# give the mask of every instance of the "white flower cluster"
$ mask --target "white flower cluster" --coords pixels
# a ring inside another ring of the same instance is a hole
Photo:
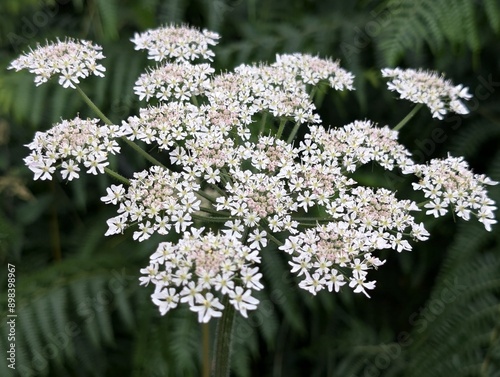
[[[211,61],[214,54],[209,48],[210,45],[216,45],[217,41],[220,37],[217,33],[206,30],[199,31],[198,29],[184,26],[181,27],[172,25],[147,31],[143,33],[136,33],[132,41],[135,45],[135,50],[142,50],[144,49],[148,51],[148,58],[159,62],[168,59],[174,60],[178,62],[189,62],[201,58]]]
[[[354,90],[353,84],[354,76],[340,67],[338,62],[302,54],[294,54],[290,55],[277,55],[277,61],[269,65],[261,65],[257,66],[241,65],[235,69],[235,73],[241,77],[227,75],[220,77],[219,81],[214,82],[215,102],[220,103],[225,100],[247,103],[255,111],[269,111],[276,117],[289,117],[298,122],[320,123],[320,119],[314,112],[315,108],[306,89],[306,84],[316,84],[323,80],[328,82],[330,86],[338,90]],[[234,87],[223,96],[219,91],[223,89],[230,89],[229,85]],[[221,87],[222,81],[226,81]]]
[[[134,233],[133,238],[139,241],[143,241],[149,238],[155,232],[164,235],[168,234],[173,224],[177,233],[184,232],[189,226],[193,224],[191,214],[199,210],[201,201],[196,198],[194,192],[201,187],[192,177],[185,173],[176,173],[154,165],[148,170],[133,174],[134,178],[130,180],[130,184],[126,191],[123,185],[114,185],[107,189],[107,195],[100,200],[108,204],[119,204],[118,216],[112,218],[107,221],[108,227],[107,235],[122,233],[125,228],[133,223],[138,224],[139,230]]]
[[[399,199],[389,190],[363,187],[350,176],[361,166],[374,161],[387,170],[400,169],[404,175],[412,173],[421,178],[414,188],[423,191],[429,202],[425,206],[428,215],[441,216],[450,208],[467,221],[473,213],[489,231],[494,223],[494,202],[489,198],[483,186],[496,183],[481,175],[472,174],[463,159],[434,160],[428,165],[415,165],[407,149],[398,142],[398,132],[366,120],[353,122],[343,127],[325,128],[315,110],[311,87],[323,83],[339,90],[353,90],[353,75],[331,60],[302,54],[278,55],[276,62],[264,65],[241,65],[232,72],[216,74],[209,64],[191,65],[192,61],[199,58],[209,59],[214,55],[207,47],[216,43],[218,34],[182,27],[170,26],[136,35],[133,41],[138,49],[148,49],[149,57],[164,64],[140,76],[134,89],[141,99],[159,101],[158,105],[145,107],[118,126],[99,126],[96,119],[64,121],[45,133],[37,133],[29,148],[33,151],[25,160],[37,179],[50,179],[56,168],[60,168],[64,179],[78,178],[81,163],[93,174],[102,173],[108,164],[107,153],[119,153],[116,137],[126,137],[130,143],[138,140],[169,155],[172,168],[156,166],[134,174],[127,184],[111,185],[101,201],[118,206],[117,215],[109,220],[106,235],[119,234],[129,227],[136,227],[132,237],[141,242],[155,234],[166,235],[173,231],[183,235],[178,243],[162,242],[151,258],[150,265],[142,271],[141,284],[153,283],[157,288],[151,297],[163,315],[183,302],[198,314],[200,323],[220,316],[223,309],[222,296],[244,316],[259,304],[252,292],[262,288],[259,270],[254,264],[260,263],[259,253],[271,240],[290,256],[291,272],[302,278],[298,286],[314,294],[324,289],[338,292],[344,284],[365,295],[375,287],[375,280],[368,280],[368,272],[384,264],[375,254],[379,249],[411,250],[410,240],[426,240],[429,235],[422,223],[417,223],[412,213],[420,209],[413,201]],[[429,72],[385,68],[382,75],[393,78],[388,88],[398,91],[402,97],[429,106],[435,117],[441,118],[447,111],[466,112],[461,100],[469,98],[467,90]],[[199,222],[207,226],[217,222],[218,234],[196,228]],[[299,142],[291,143],[300,125],[306,130]],[[42,70],[49,58],[37,62]],[[88,59],[77,54],[72,59]]]
[[[187,63],[168,63],[164,65],[151,70],[147,73],[142,74],[136,82],[134,89],[135,94],[138,95],[140,100],[144,99],[147,101],[154,97],[161,101],[175,100],[180,101],[188,101],[193,96],[201,95],[207,88],[209,83],[208,77],[215,71],[209,64],[202,64],[194,65]]]
[[[495,203],[487,195],[485,185],[496,185],[498,182],[493,181],[486,176],[472,173],[466,161],[461,157],[453,157],[449,156],[445,159],[432,159],[428,165],[415,165],[413,171],[421,180],[417,183],[413,183],[414,189],[423,191],[425,196],[430,201],[423,206],[427,209],[426,214],[431,214],[437,217],[445,215],[448,211],[447,208],[451,207],[458,217],[469,220],[471,214],[477,217],[478,221],[482,222],[487,230],[491,232],[491,225],[497,222],[494,217]]]
[[[108,153],[117,154],[121,151],[116,139],[124,134],[117,125],[98,125],[99,119],[82,119],[78,117],[72,120],[64,120],[60,123],[55,124],[49,131],[36,133],[34,139],[27,147],[32,150],[31,154],[23,160],[34,173],[34,179],[51,180],[56,169],[60,169],[63,179],[72,180],[79,177],[80,165],[83,164],[87,169],[87,173],[95,175],[104,173],[104,169],[108,164]]]
[[[321,147],[323,159],[328,158],[333,158],[337,159],[347,171],[352,172],[358,167],[371,161],[375,161],[387,170],[393,170],[394,166],[400,167],[404,171],[414,164],[410,157],[411,153],[402,145],[397,140],[398,132],[390,129],[386,126],[382,127],[376,127],[376,124],[370,121],[356,121],[345,126],[327,131],[322,127],[315,126],[311,128],[311,140],[315,142]]]
[[[156,107],[141,108],[138,116],[133,116],[122,122],[122,130],[130,141],[140,140],[148,144],[156,143],[160,149],[169,149],[180,142],[184,141],[188,135],[187,130],[191,131],[196,123],[201,121],[199,114],[201,110],[196,106],[188,103],[180,102],[169,102]]]
[[[431,71],[395,68],[395,69],[386,68],[382,70],[382,77],[388,77],[392,80],[388,82],[389,90],[398,92],[402,99],[406,99],[415,103],[425,104],[431,111],[434,118],[442,119],[447,112],[453,112],[459,114],[467,114],[469,111],[461,101],[471,99],[472,95],[468,92],[468,88],[461,85],[456,86],[449,80],[445,80],[443,76]]]
[[[297,78],[307,84],[315,85],[324,80],[328,81],[329,85],[336,90],[354,90],[353,83],[354,75],[340,67],[339,61],[335,62],[329,59],[325,59],[305,54],[296,53],[292,54],[276,55],[276,63],[272,65],[281,71],[288,72],[297,76]]]
[[[227,297],[230,304],[246,318],[248,310],[256,310],[259,300],[252,296],[253,292],[264,288],[260,282],[261,274],[258,267],[253,265],[260,263],[260,257],[257,250],[245,245],[231,235],[215,235],[211,233],[201,235],[202,229],[191,228],[191,233],[187,232],[177,244],[166,242],[160,243],[155,253],[150,256],[150,266],[140,270],[145,276],[140,278],[141,284],[148,285],[151,281],[155,286],[155,290],[151,297],[154,304],[158,306],[162,315],[175,308],[181,303],[186,303],[192,311],[197,312],[199,321],[205,323],[213,317],[221,317],[224,307],[214,293]]]
[[[69,39],[63,42],[61,41],[43,47],[39,46],[35,49],[13,61],[8,68],[18,70],[27,69],[32,73],[36,73],[35,82],[37,86],[47,82],[52,76],[57,75],[59,78],[59,84],[65,88],[69,87],[73,88],[83,79],[92,74],[100,77],[104,77],[105,67],[97,63],[97,61],[104,58],[101,47],[84,40],[75,40]]]
[[[349,285],[356,293],[361,292],[370,297],[365,289],[374,289],[375,281],[367,281],[367,271],[385,263],[372,255],[375,250],[392,248],[398,251],[411,250],[411,244],[403,238],[408,233],[417,240],[427,240],[428,233],[422,224],[416,224],[410,212],[419,210],[414,202],[407,200],[397,200],[391,191],[384,189],[374,190],[359,186],[347,193],[343,193],[337,198],[330,199],[325,211],[331,218],[327,224],[319,225],[298,234],[290,236],[280,249],[292,255],[292,272],[304,277],[298,286],[314,294],[325,288],[337,291],[349,280]]]

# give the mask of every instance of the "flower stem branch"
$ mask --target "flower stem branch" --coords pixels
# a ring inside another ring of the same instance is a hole
[[[203,368],[203,377],[210,377],[210,347],[209,343],[210,337],[210,327],[208,323],[201,324],[202,328],[202,337],[203,351],[202,356],[203,364],[202,362]]]
[[[292,142],[296,135],[301,124],[300,122],[297,122],[291,132],[287,140],[287,143],[290,144]]]
[[[393,129],[394,131],[398,131],[410,121],[413,117],[423,106],[424,105],[420,103],[416,105],[405,118],[400,121]]]
[[[268,113],[266,112],[265,111],[262,117],[261,124],[261,125],[259,133],[259,135],[262,135],[265,129],[266,122]]]
[[[211,187],[216,191],[222,196],[227,196],[227,193],[215,184],[210,184],[210,188]]]
[[[206,199],[211,203],[216,203],[216,199],[209,194],[201,190],[200,190],[195,193],[205,199]]]
[[[292,216],[292,219],[299,222],[333,222],[337,221],[337,220],[333,218],[317,217],[296,217]]]
[[[130,185],[130,181],[129,180],[118,173],[106,167],[104,167],[104,171],[110,176],[115,179],[127,185]]]
[[[112,125],[113,123],[110,119],[105,116],[102,112],[94,103],[83,91],[77,84],[76,88],[78,92],[82,97],[89,107],[98,115],[100,119],[106,123],[108,125]]]
[[[279,128],[276,135],[276,139],[280,139],[283,131],[284,129],[285,123],[286,125],[287,120],[286,118],[282,118],[280,123]]]
[[[148,153],[135,143],[125,137],[121,137],[121,139],[133,149],[147,160],[153,164],[161,167],[165,169],[167,169],[164,165]]]
[[[228,217],[230,216],[230,214],[226,212],[217,211],[207,207],[202,206],[201,205],[200,210],[205,212],[208,213],[218,215],[222,215]]]
[[[266,229],[267,237],[274,243],[278,246],[282,246],[284,245],[283,242],[282,242],[275,237],[274,236],[269,230],[270,229]]]
[[[99,117],[103,121],[108,125],[112,125],[114,123],[109,119],[104,114],[94,103],[83,91],[77,84],[76,88],[78,92],[82,97],[87,104]],[[120,138],[124,141],[147,160],[156,165],[166,168],[165,166],[141,148],[136,144],[130,140],[124,137]]]
[[[233,219],[230,217],[217,217],[205,216],[193,213],[191,215],[194,219],[207,222],[225,222]]]

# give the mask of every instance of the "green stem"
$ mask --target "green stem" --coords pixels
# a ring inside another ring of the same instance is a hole
[[[285,123],[286,125],[287,119],[285,118],[283,118],[280,123],[279,128],[276,135],[276,139],[280,139],[283,131],[284,129]]]
[[[290,144],[293,140],[296,134],[297,133],[301,123],[299,122],[297,122],[291,132],[287,140],[287,143]]]
[[[201,324],[202,328],[203,350],[202,354],[203,366],[203,377],[210,377],[210,348],[209,344],[210,332],[210,327],[208,323]]]
[[[267,237],[278,246],[282,246],[284,245],[283,242],[282,242],[272,235],[271,231],[268,228],[266,229]]]
[[[212,203],[216,203],[216,198],[213,197],[205,192],[200,190],[195,193],[202,197],[206,199],[210,202]]]
[[[83,91],[77,84],[76,88],[78,92],[82,97],[87,104],[99,117],[102,120],[107,124],[109,125],[113,124],[110,119],[105,116],[102,112],[94,103]]]
[[[77,84],[76,88],[78,92],[91,109],[99,116],[99,118],[109,125],[112,125],[113,123],[110,119],[105,116],[102,112],[94,103],[83,91]],[[165,166],[133,142],[125,137],[120,138],[130,146],[137,152],[149,161],[155,165],[162,166],[160,167],[166,168]]]
[[[55,262],[61,262],[62,258],[61,238],[60,235],[59,222],[57,208],[57,202],[53,201],[51,204],[51,209],[50,230],[52,245],[52,255]],[[53,197],[53,199],[57,197],[55,184],[54,180],[50,181],[50,185]]]
[[[280,246],[284,245],[282,242],[275,237],[274,237],[272,233],[273,233],[269,227],[268,223],[264,218],[263,222],[264,223],[260,225],[260,228],[267,232],[267,237],[278,246]]]
[[[199,215],[194,213],[190,215],[194,218],[194,219],[207,222],[224,222],[234,219],[231,217],[214,217]]]
[[[104,170],[106,173],[115,179],[127,185],[130,185],[130,181],[129,180],[118,173],[106,167],[105,166]]]
[[[420,208],[424,208],[425,204],[427,204],[431,202],[431,199],[428,199],[428,200],[418,203],[417,202],[417,207]]]
[[[161,167],[165,169],[167,169],[164,165],[144,150],[135,143],[132,141],[123,136],[122,135],[121,140],[122,140],[147,160],[153,164]]]
[[[259,135],[262,135],[265,129],[265,126],[267,118],[268,113],[266,112],[265,112],[262,117],[261,126],[259,133]]]
[[[220,188],[215,184],[210,184],[210,188],[211,187],[216,191],[222,196],[227,196],[226,192]],[[222,178],[224,179],[224,174],[222,174],[221,177]]]
[[[309,95],[309,97],[312,103],[314,103],[314,97],[318,88],[317,86],[313,86]]]
[[[234,321],[235,311],[234,306],[229,303],[229,297],[225,294],[221,303],[225,308],[217,326],[215,343],[214,358],[213,357],[212,377],[229,377],[230,373],[231,343],[232,339],[232,330]]]
[[[416,105],[405,118],[400,121],[393,129],[394,131],[398,131],[409,122],[409,121],[423,106],[424,105],[420,103]]]
[[[300,222],[318,222],[316,221],[323,222],[328,222],[335,221],[337,220],[333,218],[317,217],[292,217],[293,220]]]
[[[217,215],[222,215],[228,217],[230,216],[230,214],[226,212],[217,211],[208,207],[201,206],[200,209],[201,211],[212,214]]]

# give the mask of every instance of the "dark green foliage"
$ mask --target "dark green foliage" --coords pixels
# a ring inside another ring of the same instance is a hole
[[[485,29],[480,25],[477,13],[484,15],[491,27],[498,32],[498,20],[499,14],[498,3],[491,1],[456,0],[446,1],[440,1],[426,0],[422,1],[400,0],[392,0],[387,2],[387,10],[389,14],[389,24],[378,39],[378,45],[384,64],[392,66],[401,60],[403,54],[412,49],[417,49],[421,52],[424,43],[430,48],[433,54],[438,55],[442,50],[452,51],[467,48],[475,53],[485,46],[480,37]]]
[[[276,53],[299,51],[342,59],[342,65],[356,74],[356,94],[325,94],[319,109],[325,125],[339,126],[364,117],[393,127],[411,108],[386,91],[377,69],[397,65],[442,70],[457,83],[467,84],[479,100],[470,117],[451,117],[438,124],[425,111],[400,135],[410,150],[422,154],[423,161],[448,153],[465,156],[475,171],[500,181],[500,98],[497,84],[488,90],[478,89],[487,81],[499,82],[500,6],[497,0],[446,0],[308,1],[218,0],[134,1],[82,0],[60,1],[8,0],[0,2],[0,126],[8,131],[8,138],[0,138],[1,201],[0,216],[0,284],[5,287],[6,263],[16,264],[17,298],[16,354],[19,376],[201,376],[202,365],[202,330],[193,313],[181,307],[162,318],[150,300],[151,287],[138,287],[139,269],[145,266],[159,238],[138,245],[128,235],[104,238],[108,210],[99,200],[110,181],[88,177],[75,182],[31,182],[32,175],[21,163],[35,131],[45,130],[62,117],[94,116],[76,94],[53,83],[34,88],[32,74],[5,71],[11,60],[31,46],[65,36],[90,39],[104,46],[106,78],[86,80],[81,86],[117,125],[142,105],[131,91],[135,81],[148,63],[144,54],[134,51],[129,39],[138,31],[170,22],[185,23],[218,31],[222,36],[214,64],[219,69],[230,69],[243,62],[274,60]],[[288,258],[271,246],[262,256],[265,290],[260,293],[261,306],[246,319],[237,316],[234,330],[233,371],[235,376],[482,376],[500,376],[500,235],[498,223],[489,234],[476,223],[450,218],[428,222],[432,237],[409,253],[386,253],[388,264],[374,274],[378,285],[371,299],[347,291],[337,294],[322,292],[315,297],[299,290],[288,269]],[[408,181],[392,181],[381,173],[370,181],[375,185],[393,184],[401,197],[409,196]],[[127,175],[144,166],[143,161],[115,159],[114,164]],[[7,326],[0,324],[0,350],[7,348]],[[43,23],[33,24],[35,13],[54,14]],[[0,375],[12,375],[5,358],[0,358]],[[433,140],[436,127],[442,128],[445,141]],[[2,289],[0,313],[5,320],[6,298]],[[500,203],[499,186],[491,188],[491,197]],[[451,285],[459,293],[452,297],[443,296]]]

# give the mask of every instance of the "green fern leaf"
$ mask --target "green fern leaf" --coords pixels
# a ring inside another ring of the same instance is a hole
[[[492,28],[498,33],[500,33],[500,3],[496,0],[483,0],[483,3],[485,8],[485,12],[487,16],[489,22]]]
[[[116,39],[118,36],[118,5],[116,0],[98,0],[96,1],[99,11],[99,15],[101,19],[101,25],[103,32],[105,38],[109,40]]]

